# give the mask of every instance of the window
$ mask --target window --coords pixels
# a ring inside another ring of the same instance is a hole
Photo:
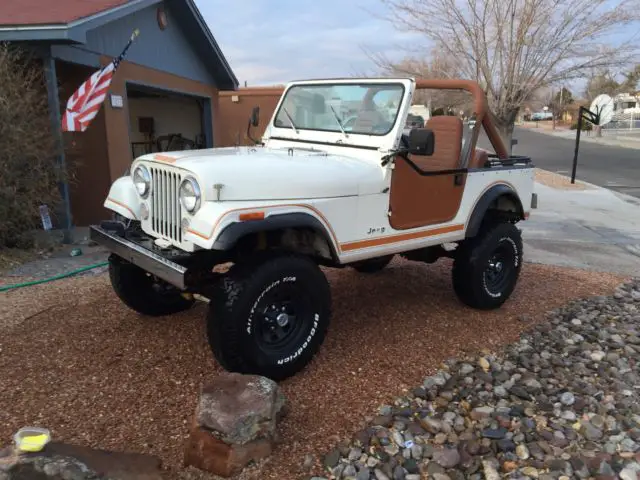
[[[334,84],[296,85],[288,90],[275,117],[274,126],[280,128],[292,128],[292,123],[296,130],[314,130],[340,133],[343,129],[347,133],[370,135],[387,135],[395,125],[404,93],[404,85],[396,83],[364,84],[350,83]]]

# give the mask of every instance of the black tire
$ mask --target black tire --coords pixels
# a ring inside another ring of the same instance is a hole
[[[214,288],[207,321],[207,333],[209,344],[216,359],[227,370],[241,373],[262,375],[275,381],[279,381],[294,375],[305,367],[316,354],[324,340],[331,316],[331,295],[329,285],[323,273],[315,263],[305,257],[280,254],[244,264],[236,264]]]
[[[499,308],[511,295],[518,280],[522,264],[522,240],[520,230],[512,223],[500,223],[488,225],[486,229],[481,230],[477,236],[466,240],[461,244],[454,260],[452,275],[454,291],[463,303],[473,308],[487,310]]]
[[[195,300],[184,298],[179,290],[157,279],[135,265],[125,261],[119,257],[112,254],[109,258],[109,275],[113,289],[122,302],[133,310],[141,314],[154,317],[174,314],[187,310],[193,306]]]
[[[375,273],[380,271],[384,269],[393,259],[394,255],[386,255],[388,256],[379,257],[356,262],[351,265],[355,270],[361,273]]]

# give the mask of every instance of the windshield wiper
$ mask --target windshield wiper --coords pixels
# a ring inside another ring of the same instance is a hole
[[[335,119],[338,124],[343,135],[347,138],[348,138],[348,136],[337,114],[332,105],[330,105],[330,107]]]
[[[298,131],[298,130],[293,121],[291,116],[287,110],[286,107],[283,107],[283,110],[286,116],[289,121],[292,128],[297,135]]]

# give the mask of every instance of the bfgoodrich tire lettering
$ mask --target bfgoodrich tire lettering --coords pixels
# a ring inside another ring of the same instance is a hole
[[[471,307],[481,309],[492,309],[500,307],[511,295],[516,285],[522,265],[522,241],[520,231],[512,223],[500,223],[489,227],[482,231],[477,236],[467,240],[461,245],[455,259],[452,273],[454,290],[462,302]]]
[[[215,288],[210,305],[207,324],[207,333],[212,352],[223,368],[232,371],[262,375],[275,380],[282,380],[295,374],[305,367],[317,352],[325,337],[331,314],[331,300],[328,282],[316,264],[304,257],[280,254],[245,264],[235,265]]]

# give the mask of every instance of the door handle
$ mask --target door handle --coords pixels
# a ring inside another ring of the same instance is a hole
[[[464,180],[463,174],[455,174],[454,177],[454,184],[455,186],[459,186],[463,184],[463,180]]]

